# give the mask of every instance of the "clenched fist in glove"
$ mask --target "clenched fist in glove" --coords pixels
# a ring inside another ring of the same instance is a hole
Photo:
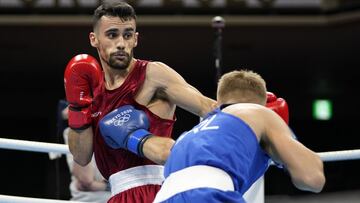
[[[142,151],[143,145],[147,139],[151,136],[151,133],[146,130],[149,128],[149,121],[146,115],[143,111],[135,109],[132,105],[126,105],[118,108],[114,110],[106,115],[99,121],[99,125],[100,131],[107,145],[112,148],[115,149],[121,148],[126,149],[142,157],[144,156]]]
[[[287,102],[282,98],[277,98],[274,93],[270,92],[267,92],[267,102],[266,106],[274,111],[288,124],[289,124],[289,112]],[[297,140],[297,137],[291,129],[292,137]]]
[[[267,100],[266,107],[273,110],[274,111],[288,124],[289,124],[289,114],[288,105],[286,101],[282,98],[277,98],[275,94],[271,92],[267,92]]]
[[[68,121],[69,125],[72,129],[84,129],[88,128],[91,124],[91,113],[90,108],[92,101],[92,92],[94,88],[98,85],[101,78],[102,72],[101,67],[95,58],[89,55],[85,54],[81,54],[72,58],[67,65],[64,75],[64,82],[67,102],[69,103],[69,117]]]

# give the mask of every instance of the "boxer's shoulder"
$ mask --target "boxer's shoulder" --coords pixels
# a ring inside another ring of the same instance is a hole
[[[162,75],[158,75],[162,73],[163,73],[170,68],[168,65],[162,62],[158,61],[150,61],[152,62],[148,62],[147,69],[147,74],[154,77],[159,77]]]

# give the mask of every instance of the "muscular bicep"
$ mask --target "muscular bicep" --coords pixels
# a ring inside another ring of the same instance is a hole
[[[202,116],[211,111],[215,106],[215,101],[205,96],[194,87],[186,82],[182,76],[172,69],[164,64],[160,63],[155,63],[157,65],[152,68],[150,76],[153,76],[149,79],[155,84],[156,88],[161,90],[168,101],[192,113],[197,115]]]
[[[202,117],[203,116],[209,112],[212,111],[215,106],[215,101],[207,97],[206,97],[202,94],[196,89],[190,85],[186,83],[173,83],[169,85],[169,86],[166,90],[166,95],[168,95],[170,101],[174,103],[184,109],[194,114]]]

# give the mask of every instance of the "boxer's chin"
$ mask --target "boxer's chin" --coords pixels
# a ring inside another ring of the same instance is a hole
[[[127,68],[128,68],[128,67],[130,63],[130,58],[131,60],[130,56],[112,56],[109,61],[109,64],[111,68],[119,70],[123,70]]]

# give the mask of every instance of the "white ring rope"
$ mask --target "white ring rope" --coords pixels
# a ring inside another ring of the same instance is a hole
[[[321,160],[328,162],[331,161],[336,161],[351,160],[360,159],[360,149],[355,149],[357,150],[348,150],[336,151],[326,152],[316,153],[320,156]]]
[[[58,200],[46,199],[36,198],[24,197],[12,196],[4,195],[0,195],[0,202],[3,203],[83,203],[81,202],[76,201]]]
[[[62,144],[48,143],[31,141],[19,140],[12,139],[0,138],[0,148],[7,149],[20,150],[25,151],[42,152],[47,153],[51,152],[65,154],[70,153],[69,150],[68,145]]]
[[[62,144],[48,143],[32,141],[18,140],[12,139],[0,138],[0,148],[26,151],[40,152],[49,153],[51,152],[65,154],[70,153],[69,150],[68,145]],[[323,152],[317,153],[321,158],[324,161],[329,162],[327,161],[332,161],[351,160],[360,159],[360,149],[356,149],[354,150],[345,150],[339,151]]]

